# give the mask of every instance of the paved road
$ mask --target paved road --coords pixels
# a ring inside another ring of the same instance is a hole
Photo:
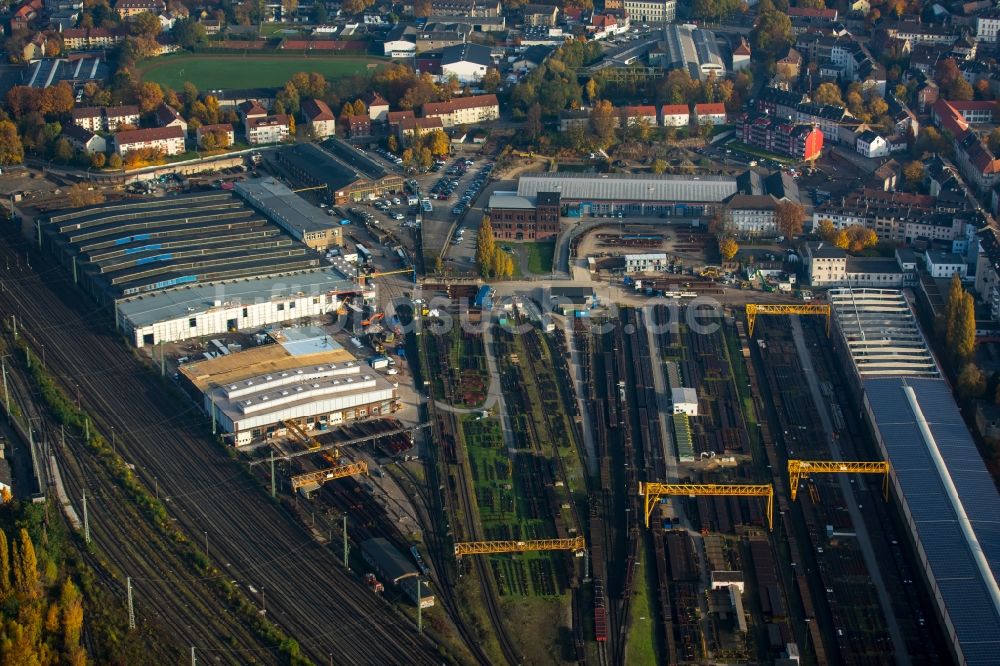
[[[892,602],[885,584],[860,507],[856,500],[850,476],[839,474],[838,479],[868,572],[876,591],[893,645],[897,665],[906,666],[910,664],[905,641],[892,608]],[[833,435],[834,431],[826,402],[822,396],[810,354],[806,346],[799,316],[792,316],[792,329],[795,343],[805,377],[808,383],[811,395],[825,432],[833,461],[841,461],[843,457],[838,444]]]

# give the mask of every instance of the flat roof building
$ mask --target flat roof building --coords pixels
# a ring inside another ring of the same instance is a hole
[[[827,292],[836,326],[857,372],[862,379],[879,376],[939,377],[938,368],[910,307],[901,291],[894,289],[858,288],[835,288]]]
[[[271,277],[247,277],[215,283],[201,284],[180,289],[168,289],[122,299],[115,302],[118,326],[136,346],[151,345],[245,329],[256,329],[272,324],[324,315],[339,308],[345,295],[356,295],[362,291],[347,265],[342,263],[337,266],[283,274]]]
[[[284,421],[292,421],[307,430],[373,416],[390,414],[396,407],[396,388],[387,379],[356,359],[321,328],[317,327],[284,328],[269,335],[273,343],[185,365],[180,368],[189,389],[200,394],[206,411],[214,414],[214,421],[232,437],[233,444],[239,446],[264,441],[285,429]]]
[[[855,386],[882,456],[890,465],[891,484],[955,660],[962,664],[993,664],[1000,649],[1000,589],[996,579],[1000,569],[1000,523],[996,520],[1000,497],[946,381],[939,376],[937,367],[903,293],[895,290],[863,289],[835,289],[830,291],[839,351],[847,355],[855,370]]]
[[[664,214],[668,216],[700,217],[711,213],[716,206],[740,190],[737,177],[714,175],[691,176],[643,174],[613,174],[547,173],[534,172],[522,175],[518,184],[517,197],[532,197],[545,192],[558,193],[569,217],[622,212],[626,215]]]
[[[261,213],[295,238],[313,249],[324,250],[332,246],[343,246],[343,235],[339,222],[328,215],[321,209],[309,203],[273,177],[250,179],[236,183],[234,191],[253,208]]]
[[[340,204],[374,198],[390,192],[401,192],[403,188],[403,178],[388,171],[353,147],[337,139],[329,138],[320,145],[304,143],[277,151],[277,162],[296,180],[307,186],[325,186],[328,203]]]

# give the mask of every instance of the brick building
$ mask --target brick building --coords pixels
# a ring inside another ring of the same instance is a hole
[[[495,235],[498,239],[519,241],[544,239],[556,236],[560,229],[561,198],[559,192],[540,192],[533,196],[519,196],[514,192],[495,192],[490,198],[489,203],[491,224]]]

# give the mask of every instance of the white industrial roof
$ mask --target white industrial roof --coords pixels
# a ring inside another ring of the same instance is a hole
[[[879,376],[939,377],[937,365],[928,348],[911,310],[902,292],[898,290],[839,288],[828,292],[834,316],[859,375],[865,378]]]
[[[333,291],[355,291],[359,289],[355,282],[347,279],[338,271],[331,267],[308,271],[270,276],[265,278],[250,278],[198,285],[187,288],[178,288],[117,300],[116,307],[119,313],[137,328],[198,314],[227,303],[249,304],[287,297],[301,293],[318,295]]]
[[[534,197],[528,197],[518,196],[517,192],[509,191],[495,191],[490,197],[488,205],[490,209],[524,209],[531,210],[535,208],[536,203]]]
[[[534,197],[540,192],[559,192],[563,201],[639,201],[662,202],[721,202],[737,192],[737,178],[727,176],[703,176],[557,173],[533,173],[522,175],[519,181],[517,194],[522,197]]]

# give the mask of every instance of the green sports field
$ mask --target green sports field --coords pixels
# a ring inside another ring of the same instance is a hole
[[[362,56],[316,56],[261,54],[246,55],[184,54],[153,59],[138,67],[144,80],[156,82],[179,91],[184,82],[190,81],[200,90],[239,89],[281,86],[297,72],[318,72],[331,79],[371,71],[389,60]]]

